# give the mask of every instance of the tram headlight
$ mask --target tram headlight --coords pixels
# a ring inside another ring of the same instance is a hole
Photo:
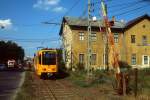
[[[43,68],[43,71],[46,71],[46,68]]]

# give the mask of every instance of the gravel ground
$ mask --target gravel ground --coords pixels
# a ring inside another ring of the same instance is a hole
[[[135,98],[133,94],[126,96],[118,96],[114,90],[111,84],[100,84],[90,87],[82,87],[78,86],[73,83],[66,77],[56,78],[52,77],[48,79],[42,80],[44,79],[41,79],[37,76],[36,76],[34,72],[27,73],[31,75],[28,75],[28,76],[30,80],[28,85],[25,85],[27,88],[29,84],[30,85],[28,90],[28,93],[23,93],[27,95],[28,96],[24,97],[25,98],[20,100],[150,100],[150,97],[147,95],[140,95],[139,93],[138,97]]]

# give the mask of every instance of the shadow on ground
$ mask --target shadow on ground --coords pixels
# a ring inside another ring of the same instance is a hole
[[[22,68],[6,68],[2,70],[0,70],[0,72],[9,72],[7,71],[14,72],[22,72],[26,71]]]
[[[42,77],[42,79],[47,80],[56,80],[63,79],[67,77],[69,77],[69,73],[68,73],[65,71],[60,70],[59,72],[51,76],[47,76],[47,75]]]

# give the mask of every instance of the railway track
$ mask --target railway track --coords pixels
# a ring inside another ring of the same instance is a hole
[[[36,86],[34,87],[36,87],[36,91],[35,91],[37,96],[37,100],[83,100],[79,97],[80,96],[76,94],[75,91],[73,91],[71,90],[58,80],[43,80],[37,77],[36,78],[36,83],[35,81]]]

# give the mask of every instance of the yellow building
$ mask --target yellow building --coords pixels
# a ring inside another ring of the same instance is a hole
[[[127,62],[134,67],[142,68],[145,67],[150,67],[150,16],[146,15],[142,15],[144,16],[141,16],[133,20],[129,21],[126,25],[124,29],[125,31],[124,30],[125,36],[125,41],[126,45],[125,50],[125,56],[126,54],[125,58],[126,62]]]
[[[119,55],[119,60],[127,62],[130,65],[142,67],[147,67],[149,66],[150,58],[149,60],[150,54],[150,26],[150,18],[148,15],[144,15],[126,23],[119,21],[112,21],[114,22],[112,27],[111,28],[112,32],[114,35],[114,39],[116,48]],[[65,62],[67,68],[71,68],[76,67],[80,64],[84,65],[85,69],[86,68],[87,54],[87,27],[88,23],[87,19],[84,19],[72,17],[64,17],[62,23],[60,31],[60,35],[62,38],[63,55]],[[91,67],[95,69],[101,69],[105,68],[106,64],[103,62],[106,62],[105,57],[107,57],[103,54],[105,54],[105,28],[102,20],[98,20],[96,21],[92,21],[91,44],[91,50],[92,54],[91,57]],[[111,68],[110,60],[109,58],[108,62]]]

